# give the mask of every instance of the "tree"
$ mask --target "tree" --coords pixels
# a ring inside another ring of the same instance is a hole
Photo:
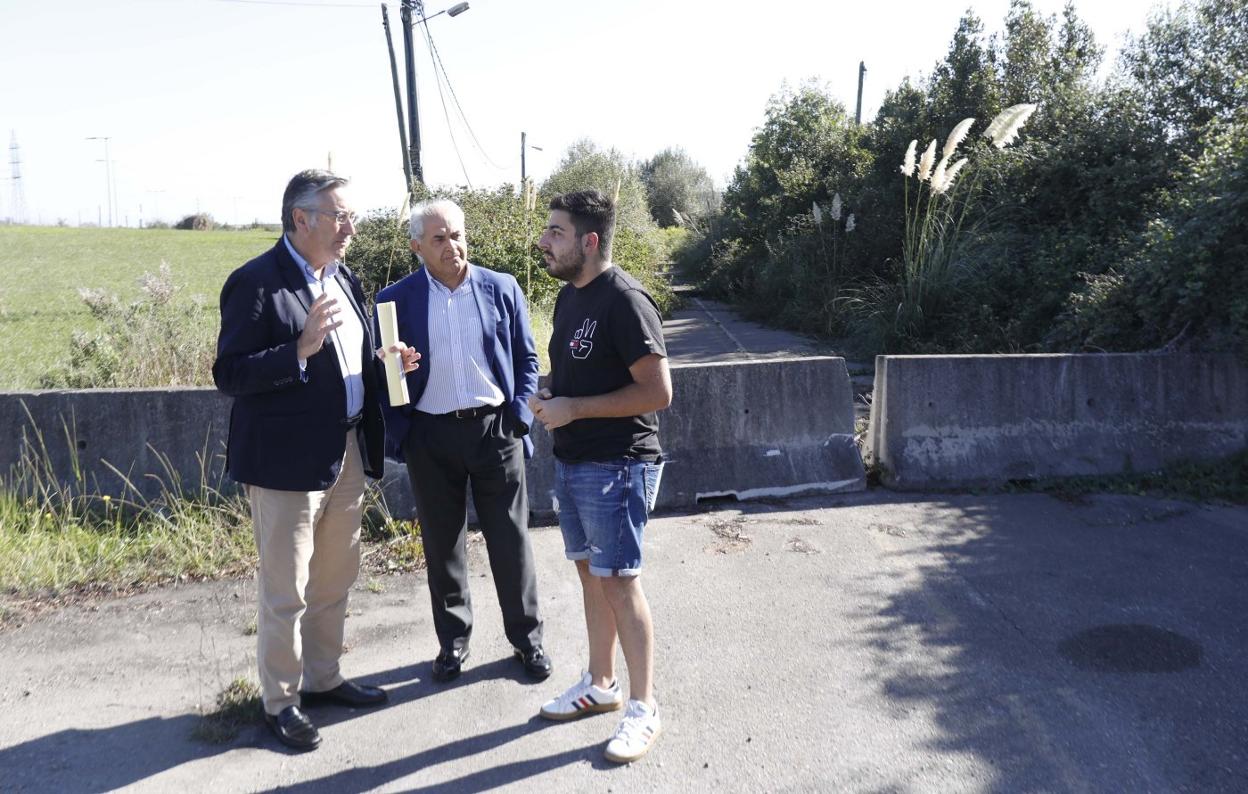
[[[1125,49],[1123,55],[1129,75],[1151,112],[1165,124],[1174,140],[1187,154],[1195,155],[1197,143],[1210,121],[1229,119],[1237,108],[1248,105],[1248,82],[1241,78],[1248,73],[1248,0],[1200,0],[1171,11],[1163,11],[1151,19],[1144,35]]]
[[[683,149],[669,147],[641,165],[640,176],[646,188],[648,202],[652,218],[663,228],[682,224],[682,219],[700,219],[713,213],[717,208],[719,197],[715,190],[713,181],[704,169],[689,157]]]
[[[616,149],[602,150],[590,139],[581,139],[571,145],[565,153],[559,165],[541,186],[541,193],[546,197],[578,190],[596,189],[609,196],[614,195],[618,185],[619,193],[617,204],[617,226],[641,235],[653,227],[647,202],[645,187],[641,180],[638,167]]]

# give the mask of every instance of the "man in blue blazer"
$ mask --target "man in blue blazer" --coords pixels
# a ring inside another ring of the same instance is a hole
[[[383,704],[385,691],[346,680],[339,671],[348,593],[358,574],[360,521],[366,476],[382,476],[384,425],[377,401],[382,390],[360,283],[341,262],[356,224],[344,191],[348,181],[323,170],[297,174],[286,187],[282,205],[283,236],[272,249],[238,268],[226,280],[220,298],[221,326],[212,376],[219,390],[233,398],[227,454],[228,473],[247,490],[258,551],[258,662],[266,720],[281,742],[300,751],[317,748],[320,735],[301,707],[328,702],[356,707]],[[416,367],[414,349],[404,351],[404,368]]]
[[[452,201],[438,200],[419,204],[412,210],[409,228],[412,248],[424,266],[378,294],[377,303],[395,302],[399,336],[420,353],[420,366],[406,376],[411,403],[394,409],[385,402],[387,455],[407,465],[422,533],[434,626],[441,647],[431,667],[435,681],[456,678],[468,656],[473,623],[466,557],[466,501],[469,482],[476,513],[484,536],[507,637],[529,676],[539,680],[551,675],[551,659],[544,653],[532,551],[527,531],[528,511],[524,461],[533,454],[528,432],[533,417],[526,401],[537,389],[539,367],[523,294],[514,277],[468,263],[463,211]]]

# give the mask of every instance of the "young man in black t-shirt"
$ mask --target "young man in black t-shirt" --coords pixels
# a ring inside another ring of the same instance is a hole
[[[616,209],[612,201],[597,191],[580,191],[552,199],[549,223],[539,242],[550,274],[568,283],[557,297],[550,348],[551,385],[530,400],[534,415],[552,432],[556,465],[556,496],[567,557],[575,562],[582,586],[589,644],[589,669],[580,681],[540,708],[543,718],[566,720],[625,707],[625,715],[606,748],[606,758],[621,764],[638,759],[648,751],[662,729],[653,689],[653,630],[649,606],[639,580],[643,529],[657,494],[662,465],[656,412],[670,405],[672,390],[658,307],[635,279],[609,262]],[[618,636],[628,670],[630,695],[626,705],[614,672],[615,644]]]

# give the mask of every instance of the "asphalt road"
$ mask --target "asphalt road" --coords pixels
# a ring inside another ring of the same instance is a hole
[[[555,528],[534,530],[539,586],[556,673],[546,684],[529,684],[509,654],[479,542],[474,544],[473,569],[477,622],[471,662],[460,680],[447,687],[431,682],[428,664],[436,650],[422,575],[362,579],[352,599],[345,672],[390,690],[391,704],[381,710],[317,709],[325,744],[313,754],[289,754],[258,723],[224,746],[205,745],[191,738],[199,714],[236,675],[254,676],[253,583],[196,584],[61,609],[0,635],[0,789],[7,791],[448,791],[1063,791],[1245,791],[1248,779],[1248,508],[1211,507],[1139,497],[1099,496],[1072,503],[1041,495],[903,496],[875,492],[737,505],[655,518],[647,535],[645,581],[657,632],[657,691],[666,730],[649,757],[623,768],[601,759],[615,716],[552,725],[535,717],[539,704],[578,677],[586,653],[579,590]]]

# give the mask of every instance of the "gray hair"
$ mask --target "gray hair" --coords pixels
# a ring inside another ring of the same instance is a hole
[[[282,212],[283,231],[288,232],[296,231],[292,212],[297,208],[310,211],[319,209],[319,194],[325,191],[345,186],[349,183],[348,179],[336,175],[326,170],[310,169],[296,174],[289,182],[283,195]]]
[[[412,207],[409,223],[409,238],[413,240],[421,238],[423,235],[425,220],[435,215],[446,217],[450,215],[458,216],[462,221],[465,217],[462,208],[453,201],[448,199],[433,199],[418,203]]]

